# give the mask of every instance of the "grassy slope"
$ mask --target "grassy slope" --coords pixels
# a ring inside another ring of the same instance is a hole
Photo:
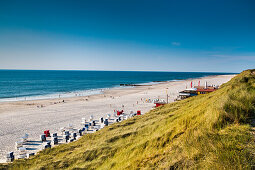
[[[217,91],[206,95],[202,95],[178,102],[172,103],[153,110],[143,116],[139,116],[107,127],[91,135],[87,135],[75,142],[59,146],[49,149],[43,151],[32,159],[22,160],[15,161],[13,164],[8,165],[8,168],[20,169],[58,168],[71,168],[126,169],[137,169],[135,168],[147,169],[155,167],[160,168],[189,168],[212,169],[233,169],[246,168],[250,169],[255,163],[254,153],[255,147],[253,137],[250,132],[251,128],[248,123],[249,118],[255,118],[255,70],[249,70],[243,72],[224,85]]]

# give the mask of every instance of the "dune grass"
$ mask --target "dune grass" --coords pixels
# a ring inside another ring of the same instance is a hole
[[[166,105],[155,109],[142,116],[138,116],[120,123],[111,125],[93,134],[86,135],[77,141],[41,151],[41,153],[30,159],[16,160],[11,164],[0,166],[1,168],[16,169],[103,169],[156,169],[160,168],[175,169],[250,169],[255,168],[255,152],[254,137],[251,133],[251,127],[249,121],[255,117],[255,70],[248,70],[243,72],[224,85],[218,90],[212,93],[205,95],[201,95],[177,102]]]

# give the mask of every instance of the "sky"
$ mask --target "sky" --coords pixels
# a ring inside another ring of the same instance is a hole
[[[48,70],[115,70],[138,71],[168,71],[213,72],[232,72],[237,73],[247,69],[255,68],[255,0],[249,0],[124,0],[68,0],[41,0],[35,1],[21,0],[0,0],[0,69],[25,69]]]

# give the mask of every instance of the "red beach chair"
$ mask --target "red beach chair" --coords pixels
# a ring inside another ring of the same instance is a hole
[[[117,110],[117,114],[118,116],[122,114],[123,114],[124,111],[122,109],[121,111]]]
[[[137,115],[141,115],[141,111],[139,109],[137,112]]]
[[[117,114],[118,116],[122,114],[121,113],[120,111],[117,111]]]
[[[50,137],[50,133],[49,130],[45,130],[47,131],[44,131],[44,134],[47,136],[45,137]]]

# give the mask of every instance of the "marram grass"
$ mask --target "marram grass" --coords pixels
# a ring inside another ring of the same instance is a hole
[[[255,150],[254,137],[251,133],[251,129],[250,120],[254,119],[255,115],[255,70],[248,70],[243,72],[224,85],[218,90],[212,93],[205,95],[201,95],[177,102],[166,105],[155,109],[142,116],[138,116],[120,123],[111,125],[93,134],[83,136],[82,138],[75,142],[58,146],[51,149],[44,150],[31,159],[17,160],[10,164],[0,166],[0,168],[17,169],[166,169],[251,169],[255,168]]]

